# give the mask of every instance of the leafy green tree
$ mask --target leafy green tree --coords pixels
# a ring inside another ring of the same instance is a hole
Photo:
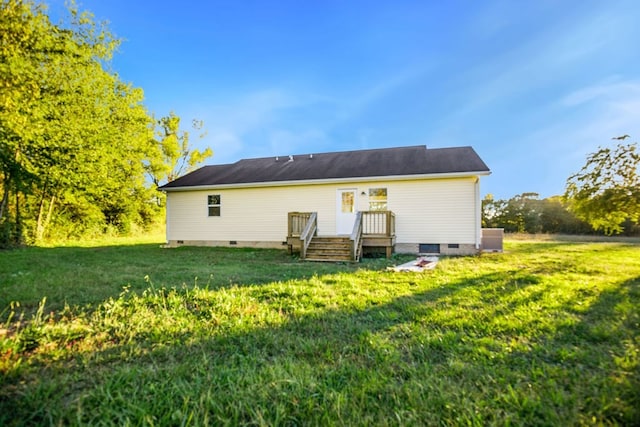
[[[624,144],[620,143],[614,148],[600,148],[597,152],[589,154],[586,163],[579,172],[568,178],[564,197],[569,203],[570,208],[577,216],[590,224],[595,230],[602,230],[608,235],[620,233],[624,230],[624,223],[637,224],[640,219],[640,154],[637,143]],[[627,139],[628,134],[614,139],[622,140]]]
[[[495,199],[493,195],[489,193],[485,197],[482,201],[482,227],[489,228],[501,228],[502,226],[500,221],[504,208],[505,200]]]
[[[483,227],[504,228],[506,232],[588,234],[593,232],[591,226],[578,218],[568,210],[567,205],[560,196],[556,196],[540,200],[537,193],[522,193],[507,200],[495,199],[489,193],[483,201]]]
[[[540,221],[540,217],[542,212],[538,193],[532,192],[525,192],[512,198],[508,202],[506,212],[507,216],[510,220],[510,222],[517,232],[540,233],[542,229]]]
[[[539,218],[541,213],[539,207],[538,193],[523,193],[508,200],[494,200],[492,196],[486,198],[483,202],[483,207],[484,217],[483,222],[484,226],[497,227],[503,228],[508,232],[528,232],[533,233],[541,231]]]
[[[557,233],[570,234],[592,234],[594,230],[589,224],[581,220],[568,210],[567,204],[560,195],[541,200],[540,208],[541,210],[540,219],[541,231],[544,233],[559,234]]]
[[[180,129],[180,118],[172,112],[167,116],[156,121],[154,142],[159,153],[147,164],[147,172],[155,185],[159,186],[171,181],[193,170],[207,159],[213,155],[213,151],[208,147],[201,151],[190,146],[190,133]],[[192,120],[192,128],[196,131],[203,131],[203,121]],[[206,135],[202,133],[198,136],[202,138]]]
[[[152,220],[157,211],[150,202],[153,196],[151,187],[145,179],[145,165],[157,159],[158,153],[152,141],[152,120],[143,105],[142,91],[122,82],[117,75],[109,71],[108,64],[118,43],[103,24],[96,23],[91,15],[70,6],[68,22],[56,25],[50,22],[43,4],[30,0],[1,0],[0,5],[0,127],[0,222],[3,232],[0,241],[17,243],[42,239],[51,224],[70,231],[102,230],[111,227],[124,232],[135,223],[143,224]]]

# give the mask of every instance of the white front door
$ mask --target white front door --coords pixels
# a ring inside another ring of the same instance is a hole
[[[339,189],[337,192],[336,219],[336,235],[349,235],[352,233],[356,214],[356,199],[357,193],[355,189]]]

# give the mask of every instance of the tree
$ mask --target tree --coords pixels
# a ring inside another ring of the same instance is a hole
[[[542,228],[542,232],[556,234],[560,233],[569,234],[589,234],[594,232],[590,225],[576,217],[573,213],[568,210],[567,204],[561,196],[552,196],[541,200],[541,206],[540,223]]]
[[[145,165],[156,160],[158,154],[152,142],[151,118],[144,107],[142,91],[122,82],[116,74],[109,71],[108,65],[118,41],[103,24],[96,23],[90,14],[78,11],[72,3],[66,24],[51,24],[43,5],[32,0],[0,0],[0,125],[0,222],[3,232],[0,242],[37,241],[43,237],[51,223],[73,232],[91,229],[102,230],[112,226],[125,231],[134,223],[144,224],[153,216],[152,191],[145,177]]]
[[[494,200],[492,195],[488,195],[483,201],[483,226],[488,227],[499,227],[504,228],[506,232],[535,233],[541,231],[540,218],[541,213],[540,204],[537,193],[527,192],[515,196],[508,200]]]
[[[602,230],[608,235],[619,233],[623,231],[625,221],[632,224],[637,223],[640,219],[640,156],[637,143],[624,144],[620,143],[614,148],[601,148],[596,152],[588,155],[586,163],[578,173],[572,175],[568,178],[564,197],[568,202],[571,210],[577,216],[590,224],[595,230]],[[629,136],[625,136],[613,139],[622,140]]]
[[[593,231],[589,225],[579,219],[567,209],[567,205],[559,195],[540,200],[537,193],[530,192],[517,195],[507,200],[495,199],[489,193],[483,201],[483,208],[482,221],[483,227],[498,228],[503,228],[508,232],[541,233],[554,233],[585,234]]]
[[[488,193],[482,201],[482,227],[487,228],[495,228],[499,227],[496,219],[501,211],[501,208],[498,204],[499,201],[495,200],[493,194]]]
[[[180,176],[193,170],[200,164],[213,155],[213,151],[208,147],[201,151],[190,146],[190,132],[180,130],[180,118],[172,112],[167,116],[155,121],[155,137],[154,144],[159,154],[147,164],[147,172],[153,183],[158,186],[174,180]],[[196,131],[201,131],[203,127],[203,121],[192,120],[192,128]],[[205,133],[201,133],[200,138],[204,137]]]

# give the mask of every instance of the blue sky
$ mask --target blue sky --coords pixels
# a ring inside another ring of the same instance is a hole
[[[208,163],[230,163],[242,158],[426,144],[430,148],[472,145],[493,171],[482,183],[482,194],[491,193],[498,198],[508,198],[523,192],[539,192],[542,198],[562,193],[567,177],[581,168],[587,154],[612,143],[611,137],[629,133],[635,142],[640,140],[640,1],[388,1],[188,1],[77,0],[81,8],[93,12],[97,20],[108,20],[110,30],[123,41],[112,67],[122,79],[144,90],[147,108],[158,117],[173,111],[183,119],[186,131],[192,118],[202,119],[208,132],[203,140],[192,139],[197,146],[211,146],[215,155]],[[63,0],[48,1],[53,17],[63,8]]]

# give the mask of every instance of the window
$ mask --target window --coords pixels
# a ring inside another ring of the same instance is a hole
[[[369,210],[374,211],[387,211],[387,188],[370,188],[369,191]]]
[[[355,192],[351,191],[346,191],[341,193],[341,212],[344,213],[354,213],[354,198]]]
[[[221,196],[219,195],[208,195],[208,216],[220,216],[221,214]]]

